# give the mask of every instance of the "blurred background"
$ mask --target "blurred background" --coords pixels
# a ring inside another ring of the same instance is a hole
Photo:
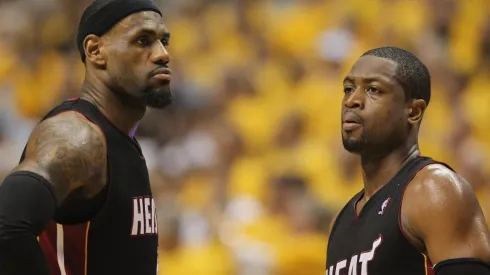
[[[433,97],[423,121],[420,137],[422,153],[448,163],[472,183],[486,212],[490,214],[490,107],[490,0],[169,0],[160,2],[172,38],[170,42],[171,64],[174,74],[172,88],[178,103],[164,110],[149,110],[136,133],[145,153],[158,206],[161,274],[248,275],[324,274],[328,225],[332,217],[362,186],[358,158],[343,151],[340,135],[340,104],[343,94],[341,81],[356,59],[367,49],[388,45],[402,47],[418,55],[431,68]],[[75,36],[79,18],[90,0],[2,0],[0,6],[0,172],[4,175],[15,166],[31,130],[43,115],[56,104],[78,94],[84,75],[84,68],[75,47]]]

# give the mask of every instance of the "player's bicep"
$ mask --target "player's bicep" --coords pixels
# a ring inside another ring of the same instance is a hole
[[[430,258],[434,264],[448,259],[465,258],[475,258],[490,261],[490,235],[479,203],[470,185],[463,179],[451,171],[443,168],[433,170],[419,182],[415,184],[410,193],[411,211],[409,222],[417,237],[423,241]]]
[[[59,203],[65,199],[72,191],[88,183],[97,182],[103,178],[106,167],[106,146],[104,136],[97,128],[78,113],[71,112],[67,112],[54,117],[40,123],[32,133],[27,145],[25,160],[13,171],[29,171],[38,174],[43,177],[53,186],[56,197]]]

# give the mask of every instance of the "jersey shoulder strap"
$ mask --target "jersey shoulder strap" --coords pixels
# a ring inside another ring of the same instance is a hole
[[[44,116],[39,122],[40,123],[50,118],[67,111],[76,111],[78,112],[94,123],[98,124],[99,126],[102,124],[106,124],[106,122],[97,115],[98,111],[96,106],[88,102],[77,97],[66,100],[59,105],[55,107]],[[27,146],[26,144],[22,153],[19,163],[24,160]]]

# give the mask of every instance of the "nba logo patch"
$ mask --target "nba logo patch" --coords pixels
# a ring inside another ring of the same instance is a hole
[[[382,203],[380,211],[378,213],[379,215],[383,215],[386,208],[391,200],[391,198],[392,197],[388,198]]]

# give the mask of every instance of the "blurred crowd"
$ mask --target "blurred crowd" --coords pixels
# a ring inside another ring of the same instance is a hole
[[[166,24],[172,34],[169,48],[174,75],[172,87],[177,103],[163,110],[149,110],[138,128],[137,135],[145,154],[159,211],[160,274],[270,275],[303,274],[323,274],[329,223],[332,217],[362,186],[358,158],[343,149],[340,136],[340,113],[343,77],[358,57],[368,49],[381,46],[397,46],[412,51],[428,65],[432,78],[432,99],[422,124],[420,143],[422,153],[447,163],[464,176],[473,185],[486,212],[490,214],[490,95],[490,0],[160,0]],[[85,70],[74,43],[79,18],[90,0],[2,0],[0,6],[0,172],[4,175],[15,166],[32,128],[49,109],[63,100],[78,95]]]

